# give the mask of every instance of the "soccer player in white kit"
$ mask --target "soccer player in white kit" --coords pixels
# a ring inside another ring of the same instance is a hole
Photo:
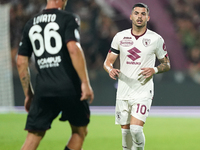
[[[104,69],[108,72],[110,77],[114,79],[118,78],[118,84],[116,100],[115,117],[115,123],[121,125],[122,137],[122,144],[123,150],[144,150],[145,141],[145,137],[143,131],[143,127],[149,112],[151,105],[154,93],[153,75],[159,73],[167,72],[170,68],[170,63],[163,38],[159,35],[151,30],[147,29],[147,23],[150,19],[149,14],[149,10],[148,6],[142,3],[138,3],[133,6],[130,18],[132,22],[132,28],[119,32],[115,35],[111,44],[111,48],[104,63]],[[113,68],[113,65],[118,56],[120,56],[120,69]],[[156,56],[161,64],[155,67]]]

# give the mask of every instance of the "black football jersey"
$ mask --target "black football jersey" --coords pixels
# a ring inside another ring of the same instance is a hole
[[[71,13],[64,11],[56,9],[46,9],[27,22],[24,28],[22,40],[21,40],[18,53],[20,55],[31,57],[32,53],[34,54],[35,58],[35,65],[38,71],[36,79],[35,94],[42,96],[64,96],[81,94],[81,83],[79,78],[72,64],[71,60],[66,44],[67,42],[72,40],[75,41],[80,42],[79,29],[80,21],[78,17]]]

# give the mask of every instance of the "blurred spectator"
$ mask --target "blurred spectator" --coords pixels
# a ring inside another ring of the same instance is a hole
[[[46,5],[44,4],[46,4],[46,0],[28,0],[27,2],[26,0],[26,3],[24,3],[25,6],[24,9],[25,7],[24,12],[27,16],[33,16],[38,13],[44,9]]]
[[[10,2],[12,0],[0,0],[0,4],[5,4]]]
[[[99,43],[98,50],[99,52],[102,56],[105,61],[105,59],[107,54],[109,49],[110,49],[110,46],[112,39],[117,32],[118,32],[118,28],[117,27],[111,19],[112,18],[107,17],[105,14],[101,13],[100,17],[99,15],[98,26],[98,34],[99,40],[98,38]]]
[[[196,46],[192,48],[189,56],[189,74],[190,74],[192,78],[195,82],[200,84],[200,47],[198,46]]]
[[[178,16],[176,19],[176,23],[178,36],[180,38],[180,42],[181,41],[185,51],[188,56],[188,54],[189,50],[196,45],[196,44],[198,40],[198,35],[199,35],[196,29],[194,24],[192,22],[191,18],[188,16],[183,14],[183,15]]]
[[[16,4],[14,4],[12,5],[10,11],[10,33],[11,43],[11,47],[12,63],[14,67],[15,65],[15,58],[17,53],[18,47],[20,40],[23,29],[24,26],[26,21],[27,21],[27,17],[24,12],[23,4],[20,2]]]

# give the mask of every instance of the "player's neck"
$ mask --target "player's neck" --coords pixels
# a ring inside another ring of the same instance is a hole
[[[46,9],[63,9],[61,7],[57,5],[55,1],[49,1],[46,6]]]
[[[145,26],[140,28],[135,26],[133,26],[132,29],[132,31],[131,31],[133,35],[139,36],[143,34],[144,34],[147,29],[147,27]]]

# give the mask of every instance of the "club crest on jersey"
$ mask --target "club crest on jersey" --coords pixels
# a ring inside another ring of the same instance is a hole
[[[143,39],[143,41],[142,41],[144,46],[146,47],[150,45],[151,41],[150,39]]]
[[[121,112],[116,112],[116,116],[117,120],[120,120],[121,118]]]
[[[120,41],[120,45],[124,47],[128,47],[132,45],[133,45],[133,40],[132,42],[131,37],[124,37],[123,40]]]

